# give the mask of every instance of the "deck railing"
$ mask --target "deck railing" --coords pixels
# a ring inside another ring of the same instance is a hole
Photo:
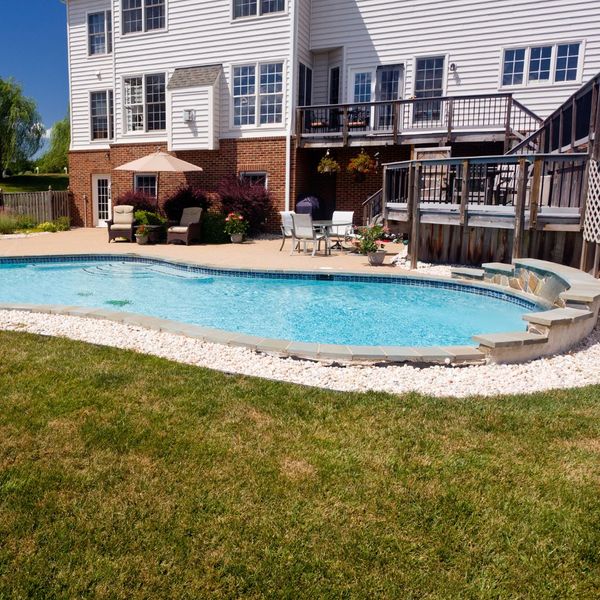
[[[482,207],[496,207],[496,212],[505,211],[514,218],[514,238],[513,257],[520,256],[523,235],[527,214],[529,227],[536,230],[540,213],[553,210],[576,209],[568,212],[574,213],[577,222],[575,226],[579,231],[583,226],[585,215],[586,175],[589,158],[587,154],[531,154],[521,155],[442,159],[411,161],[384,165],[384,218],[393,205],[403,206],[412,225],[413,258],[418,241],[421,209],[435,204],[450,207],[454,205],[459,218],[456,224],[466,227],[469,217],[469,210]],[[495,227],[492,216],[488,226]]]
[[[351,137],[384,137],[398,141],[399,136],[412,133],[441,132],[450,138],[454,132],[488,130],[499,131],[522,140],[538,129],[542,120],[513,98],[511,94],[488,94],[484,95],[458,96],[400,100],[391,102],[378,102],[309,106],[299,108],[297,112],[297,134],[300,139],[321,138],[336,138],[346,145]]]

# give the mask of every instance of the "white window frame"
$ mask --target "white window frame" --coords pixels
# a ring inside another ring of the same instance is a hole
[[[157,173],[134,173],[134,183],[133,188],[135,192],[139,191],[138,188],[138,179],[143,177],[154,178],[155,182],[154,186],[155,190],[155,195],[148,197],[155,199],[158,197],[158,177]]]
[[[142,0],[142,31],[129,32],[125,33],[124,29],[124,19],[123,0],[119,0],[119,6],[121,13],[121,34],[125,37],[131,37],[156,33],[165,33],[168,29],[168,0],[164,0],[164,25],[162,28],[146,29],[146,0]]]
[[[498,81],[498,89],[505,90],[547,88],[557,86],[576,86],[581,85],[583,77],[583,71],[586,46],[586,40],[582,39],[570,39],[550,42],[540,42],[525,44],[517,44],[501,47],[500,52],[500,71]],[[579,50],[577,71],[577,75],[576,79],[567,81],[556,81],[556,74],[558,46],[566,45],[579,44]],[[552,47],[550,79],[541,81],[529,81],[530,73],[531,49],[539,47]],[[503,82],[506,50],[524,49],[525,53],[523,79],[523,84],[518,84],[504,85]]]
[[[268,188],[269,175],[267,171],[263,171],[259,170],[251,171],[246,170],[239,172],[239,178],[243,180],[246,177],[250,177],[254,176],[259,177],[264,177],[265,185],[264,184],[265,189],[269,189]]]
[[[112,54],[114,45],[114,24],[112,10],[108,9],[109,10],[94,10],[86,12],[86,31],[87,53],[88,58],[94,59],[100,57],[105,57]],[[105,52],[91,54],[90,41],[89,16],[96,15],[104,13]],[[108,26],[110,22],[110,44],[108,42]],[[110,19],[108,16],[110,13]],[[108,49],[110,45],[110,50]]]
[[[411,76],[412,94],[414,97],[416,94],[416,80],[417,64],[418,60],[432,58],[443,58],[444,62],[442,88],[442,96],[446,96],[448,93],[448,74],[450,62],[450,55],[446,53],[423,53],[415,55],[412,61],[412,72]],[[406,67],[405,68],[405,86],[407,78]],[[403,61],[399,60],[396,64],[405,64]]]
[[[230,66],[231,89],[230,114],[230,128],[237,131],[241,130],[264,129],[280,129],[285,127],[286,119],[287,83],[287,65],[285,59],[274,59],[255,62],[251,61],[242,63],[235,63]],[[260,101],[261,97],[260,90],[260,66],[269,64],[282,64],[282,120],[278,123],[260,123]],[[255,67],[255,124],[235,125],[235,108],[234,83],[234,70],[241,67]]]
[[[155,72],[132,74],[127,74],[122,77],[121,87],[123,111],[122,133],[126,136],[145,136],[155,134],[161,135],[168,132],[169,128],[169,103],[167,86],[168,84],[168,73],[159,71]],[[158,129],[148,130],[147,113],[146,84],[146,77],[163,74],[165,82],[165,129]],[[135,78],[142,78],[143,108],[143,129],[135,131],[127,129],[127,112],[128,108],[125,103],[126,93],[126,80]]]
[[[94,144],[106,144],[115,140],[115,109],[114,90],[109,88],[105,89],[91,90],[89,93],[88,105],[89,109],[89,122],[90,142]],[[94,138],[92,119],[92,94],[96,93],[103,93],[106,95],[107,105],[108,132],[109,136],[106,138]],[[111,116],[109,94],[112,94],[112,125],[111,122]]]
[[[285,0],[284,5],[284,9],[280,11],[262,13],[262,4],[261,0],[257,0],[257,9],[256,13],[252,15],[236,17],[235,14],[235,4],[234,0],[230,0],[230,14],[231,22],[234,23],[242,22],[255,19],[260,19],[275,18],[287,15],[289,10],[290,0]]]

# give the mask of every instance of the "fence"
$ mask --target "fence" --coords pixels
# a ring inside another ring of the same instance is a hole
[[[17,214],[30,216],[38,222],[43,222],[52,221],[58,218],[70,216],[70,191],[56,191],[50,190],[43,192],[33,192],[3,193],[0,189],[0,208],[12,213]]]

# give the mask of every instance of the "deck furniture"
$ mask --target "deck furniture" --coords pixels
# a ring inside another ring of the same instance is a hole
[[[200,241],[201,231],[201,218],[203,210],[201,207],[184,208],[179,224],[169,227],[167,231],[167,244],[179,241],[188,245],[193,241]]]
[[[331,226],[331,221],[325,222],[313,221],[311,214],[293,214],[292,217],[293,226],[292,231],[292,248],[291,255],[293,255],[297,246],[303,243],[303,250],[306,254],[307,248],[307,243],[311,242],[313,246],[312,255],[314,257],[321,246],[321,242],[325,242],[325,250],[326,254],[330,252],[328,234],[328,227]]]
[[[108,236],[108,241],[122,238],[126,239],[130,242],[134,242],[134,223],[135,219],[134,214],[134,207],[130,205],[120,205],[113,208],[113,218],[107,222]]]
[[[293,221],[292,216],[297,213],[293,211],[280,211],[281,221],[281,225],[282,241],[281,246],[279,251],[282,251],[287,238],[293,239]]]
[[[354,237],[353,229],[354,211],[334,211],[332,217],[332,225],[328,232],[330,238],[335,238],[335,243],[330,247],[342,249],[343,248],[343,244],[349,241]]]

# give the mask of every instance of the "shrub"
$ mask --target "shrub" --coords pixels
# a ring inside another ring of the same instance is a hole
[[[238,213],[231,213],[226,216],[224,229],[226,234],[230,235],[241,234],[245,234],[248,229],[248,223],[243,216]]]
[[[220,244],[229,243],[230,240],[228,235],[224,232],[225,224],[225,215],[208,212],[203,215],[201,225],[201,239],[203,243],[210,244]]]
[[[157,205],[157,200],[142,192],[134,191],[129,191],[120,196],[116,200],[115,205],[129,205],[134,207],[135,211],[159,212],[160,210]]]
[[[32,229],[37,226],[37,222],[31,217],[27,215],[20,215],[0,210],[0,234],[11,234],[19,230],[28,229]]]
[[[70,229],[70,218],[65,216],[61,217],[60,217],[54,221],[54,223],[57,227],[57,231],[69,231]]]
[[[53,233],[57,231],[58,231],[56,224],[52,222],[43,222],[38,225],[37,229],[40,231],[45,232],[49,232]]]
[[[235,176],[222,180],[217,189],[220,198],[224,214],[235,213],[242,214],[249,224],[250,233],[256,233],[261,230],[272,207],[272,199],[270,193],[262,185],[258,185],[242,180]]]
[[[141,210],[137,210],[134,214],[135,221],[140,225],[149,226],[164,226],[167,220],[158,213],[154,211]]]
[[[211,203],[205,192],[203,190],[189,186],[182,186],[164,203],[164,211],[168,218],[173,221],[180,221],[184,209],[192,207],[201,207],[205,211],[210,207]]]

